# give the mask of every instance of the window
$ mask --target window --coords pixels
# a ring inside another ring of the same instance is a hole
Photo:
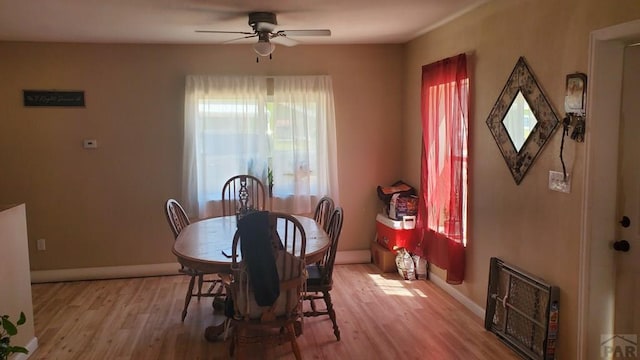
[[[227,179],[236,174],[250,174],[262,179],[265,186],[269,186],[268,171],[273,171],[273,210],[300,213],[310,213],[317,200],[325,194],[337,198],[337,166],[335,158],[335,120],[331,79],[327,76],[280,77],[222,76],[188,76],[185,97],[185,127],[183,196],[186,210],[201,217],[216,215],[216,204],[220,199],[222,186]]]
[[[429,229],[452,238],[456,238],[466,243],[466,230],[467,158],[467,128],[464,122],[466,115],[462,113],[456,101],[451,101],[458,98],[458,90],[467,96],[468,90],[468,79],[464,78],[457,82],[448,80],[429,86],[427,97],[431,103],[431,114],[429,126],[433,132],[428,134],[428,138],[424,143],[426,151],[426,163],[428,198],[427,208]]]
[[[421,192],[417,225],[423,250],[427,260],[447,271],[447,282],[455,284],[463,282],[464,276],[464,250],[467,240],[467,200],[468,188],[467,184],[469,79],[466,68],[466,56],[463,54],[423,66],[421,103],[422,107],[423,145],[421,176]]]

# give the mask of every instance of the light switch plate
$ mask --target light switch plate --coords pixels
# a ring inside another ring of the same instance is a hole
[[[549,171],[549,189],[555,191],[567,193],[570,193],[570,174],[568,174],[565,180],[563,172],[553,171]]]

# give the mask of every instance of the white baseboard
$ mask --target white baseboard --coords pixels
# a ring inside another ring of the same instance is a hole
[[[38,340],[36,336],[29,341],[25,347],[28,350],[28,354],[24,354],[20,353],[14,354],[12,358],[14,360],[25,360],[29,358],[36,350],[38,347]]]
[[[335,262],[337,264],[354,264],[371,263],[371,253],[368,249],[366,250],[340,251],[337,252]]]
[[[485,309],[481,307],[474,302],[466,296],[449,284],[444,280],[436,275],[432,272],[429,272],[429,281],[432,281],[434,284],[442,289],[480,318],[483,319],[485,318]]]
[[[136,277],[156,276],[167,275],[176,275],[181,266],[177,263],[171,263],[142,265],[120,266],[98,267],[38,271],[31,271],[31,283],[57,282],[64,281],[91,280]]]

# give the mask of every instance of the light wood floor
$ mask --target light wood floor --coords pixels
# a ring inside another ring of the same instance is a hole
[[[29,359],[65,360],[70,359],[189,359],[224,359],[226,351],[224,342],[206,342],[203,336],[205,327],[223,321],[219,314],[213,314],[210,299],[193,299],[184,323],[179,321],[188,279],[185,275],[143,278],[40,284],[33,284],[34,320],[39,347]],[[334,274],[335,287],[332,293],[341,333],[341,342],[336,342],[329,317],[305,318],[303,334],[298,340],[304,358],[317,360],[330,359],[519,359],[517,355],[502,343],[491,333],[484,330],[481,320],[428,280],[404,281],[396,274],[380,274],[374,265],[337,265]],[[293,359],[290,346],[286,344],[265,349],[253,349],[252,358],[277,359]]]

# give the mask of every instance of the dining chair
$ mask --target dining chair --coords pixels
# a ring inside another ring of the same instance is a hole
[[[236,175],[227,180],[223,186],[222,193],[222,198],[223,216],[233,215],[239,213],[243,213],[249,210],[264,210],[266,203],[266,196],[264,184],[257,177],[249,175]]]
[[[304,300],[309,302],[311,310],[304,312],[304,316],[309,317],[328,315],[333,323],[334,334],[339,342],[340,340],[340,332],[337,324],[336,315],[334,310],[330,293],[333,283],[332,276],[336,253],[343,222],[343,208],[337,207],[333,212],[327,228],[327,233],[331,242],[330,246],[321,261],[317,263],[308,265],[306,268],[308,275],[306,283],[306,292],[304,296]],[[325,302],[326,310],[318,310],[314,301],[321,299]]]
[[[182,322],[186,317],[188,307],[192,297],[197,297],[199,301],[201,297],[223,297],[224,287],[219,277],[214,273],[206,273],[195,270],[182,265],[178,272],[191,276],[186,294],[184,307],[182,313]],[[165,212],[175,240],[184,228],[191,223],[183,208],[177,200],[173,199],[168,199],[165,203]],[[204,284],[210,284],[209,288],[205,291],[202,290]],[[195,282],[197,278],[197,291],[194,293]],[[206,275],[212,275],[207,277]]]
[[[302,359],[296,336],[301,332],[302,316],[302,298],[305,281],[305,258],[306,234],[300,222],[292,216],[287,214],[263,211],[251,213],[238,220],[238,228],[233,239],[231,275],[226,282],[228,296],[232,305],[227,313],[229,327],[231,327],[230,355],[242,360],[245,345],[254,344],[268,345],[289,342],[296,359]],[[239,250],[243,260],[239,261]]]
[[[326,231],[329,224],[330,218],[332,215],[335,207],[334,202],[332,198],[328,196],[323,196],[316,205],[314,214],[314,218],[317,223]]]

